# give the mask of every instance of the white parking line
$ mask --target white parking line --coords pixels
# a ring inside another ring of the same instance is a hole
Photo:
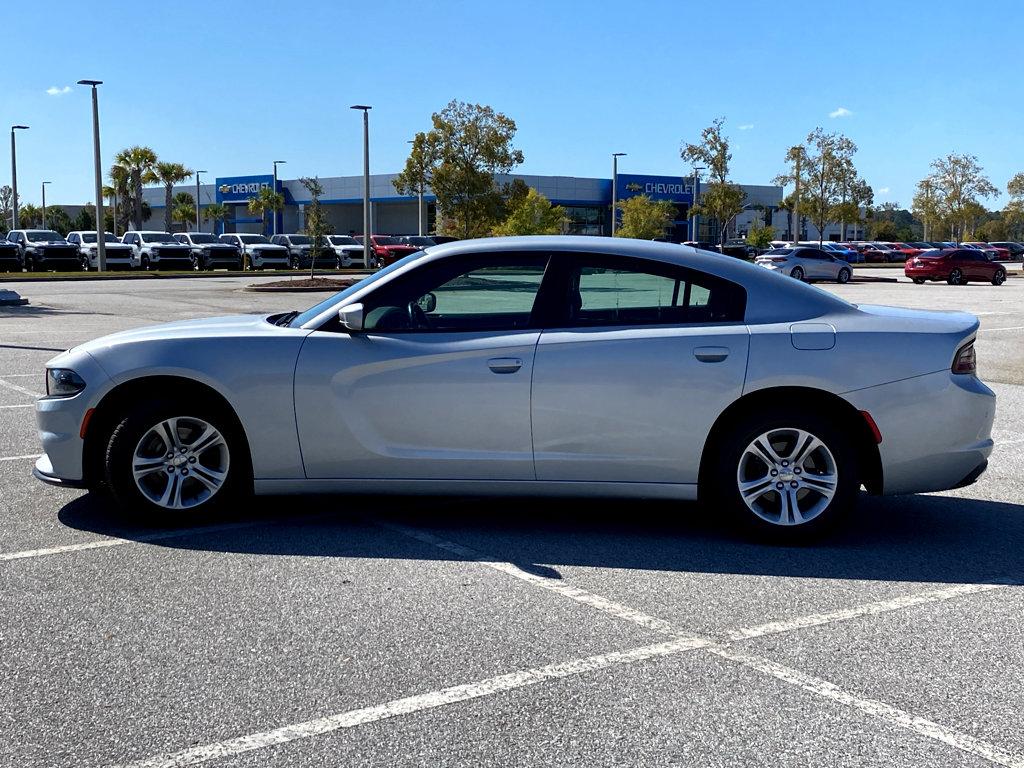
[[[35,398],[42,397],[43,394],[38,392],[13,383],[0,378],[0,385],[4,386],[17,392],[28,395]]]
[[[1024,326],[1009,327],[989,328],[982,326],[979,330],[986,332],[1007,331],[1024,329]]]
[[[521,670],[487,679],[332,715],[232,739],[191,748],[178,752],[159,755],[130,765],[138,767],[180,767],[218,760],[246,752],[374,722],[514,690],[549,680],[564,678],[615,666],[631,664],[688,651],[703,643],[694,639],[676,639],[661,643],[564,662],[543,667]]]
[[[557,678],[566,678],[597,670],[702,649],[834,701],[953,746],[988,761],[1012,767],[1024,766],[1024,759],[991,744],[878,701],[848,693],[828,681],[804,674],[760,657],[736,651],[713,638],[683,636],[665,642],[512,673],[293,724],[149,758],[131,766],[190,766],[360,725],[497,694]],[[469,548],[418,529],[372,518],[374,523],[514,577],[552,591],[610,615],[662,633],[678,634],[671,624],[584,590],[563,585],[560,581],[530,573]],[[728,634],[729,638],[746,639],[895,610],[1004,587],[1011,583],[961,585],[868,604],[843,611],[740,629]]]
[[[0,457],[0,462],[8,461],[23,460],[33,460],[37,459],[43,455],[39,454],[31,454],[29,455],[20,455],[4,457]]]
[[[0,405],[0,410],[11,409],[34,408],[35,404],[16,404],[12,405]]]
[[[939,741],[983,759],[1007,767],[1024,767],[1024,756],[1014,754],[997,746],[964,733],[953,730],[935,722],[877,700],[861,697],[841,689],[828,681],[790,668],[758,656],[745,653],[729,647],[717,646],[708,648],[708,652],[756,670],[809,692],[853,708],[928,738]]]

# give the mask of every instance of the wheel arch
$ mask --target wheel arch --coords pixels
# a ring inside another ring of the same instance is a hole
[[[853,405],[839,395],[815,388],[795,386],[765,388],[748,393],[732,403],[718,416],[709,433],[702,453],[698,481],[698,493],[704,495],[711,489],[710,475],[722,444],[730,429],[758,411],[771,411],[782,405],[793,406],[827,415],[845,427],[854,438],[854,446],[859,462],[860,480],[871,494],[881,494],[883,479],[880,453],[872,431],[867,421]]]
[[[88,424],[83,446],[83,477],[86,484],[92,486],[100,483],[104,477],[103,464],[106,444],[119,421],[126,415],[128,404],[141,401],[150,401],[162,398],[185,399],[197,399],[212,406],[227,417],[241,444],[244,462],[251,477],[252,459],[248,438],[243,425],[236,412],[224,395],[208,384],[184,376],[168,375],[148,375],[131,379],[119,384],[106,393],[94,410]]]

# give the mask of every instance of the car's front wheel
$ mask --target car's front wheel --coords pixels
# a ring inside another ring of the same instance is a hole
[[[129,412],[115,427],[108,442],[105,457],[105,475],[108,486],[119,504],[127,510],[146,513],[147,518],[165,522],[188,518],[195,512],[210,510],[227,502],[247,487],[249,482],[242,440],[234,426],[218,409],[192,403],[158,402]]]
[[[837,278],[837,282],[841,284],[845,284],[850,280],[851,274],[849,269],[845,268],[841,268],[838,274]]]
[[[918,285],[922,285],[927,281],[923,278],[918,278],[913,278],[913,282]]]
[[[792,278],[802,281],[805,276],[804,272],[802,268],[798,266],[793,267],[790,274]]]
[[[856,452],[847,432],[835,421],[796,409],[786,409],[774,415],[754,418],[734,427],[722,442],[711,482],[713,499],[741,526],[750,532],[782,541],[794,541],[830,528],[853,508],[859,487]]]
[[[1002,284],[1006,279],[1006,273],[1004,269],[1000,268],[994,274],[991,281],[993,285],[998,286]]]
[[[947,283],[950,285],[959,285],[964,284],[963,275],[960,269],[953,269],[950,273],[947,279]]]

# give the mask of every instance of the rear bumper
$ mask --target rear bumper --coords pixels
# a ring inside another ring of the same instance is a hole
[[[859,410],[868,411],[878,426],[882,439],[879,448],[882,471],[882,494],[898,494],[947,490],[974,482],[983,471],[993,448],[991,434],[997,396],[976,377],[942,371],[845,394],[846,399]]]

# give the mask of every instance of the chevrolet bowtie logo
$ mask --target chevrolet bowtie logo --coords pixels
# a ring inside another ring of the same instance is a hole
[[[223,194],[228,194],[231,190],[231,186],[226,184],[224,184],[219,187],[219,191]]]
[[[626,185],[626,189],[634,192],[638,192],[643,190],[643,185],[635,182]]]

